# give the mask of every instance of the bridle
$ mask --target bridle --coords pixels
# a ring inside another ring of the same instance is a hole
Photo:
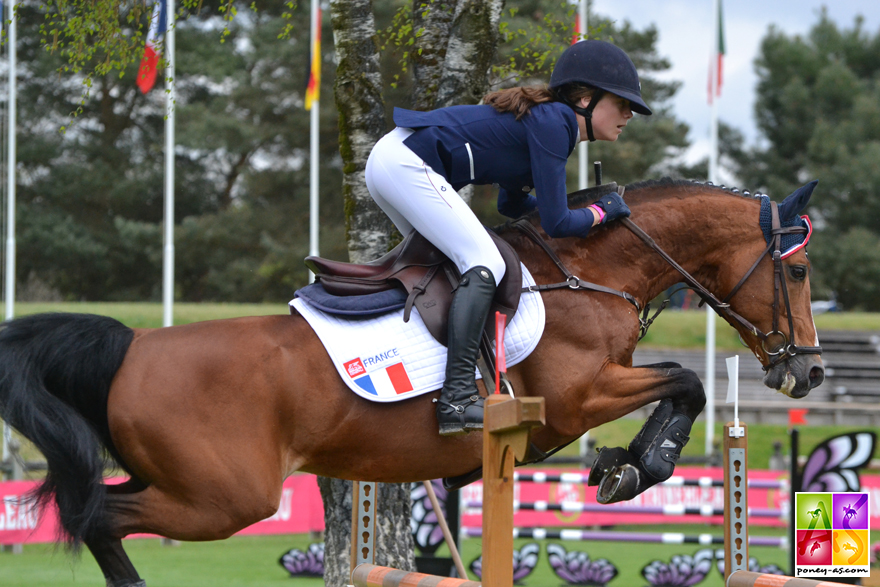
[[[822,354],[821,346],[796,346],[795,341],[794,324],[786,281],[783,274],[781,243],[782,236],[788,234],[806,234],[807,228],[799,226],[782,227],[779,218],[777,204],[771,201],[771,237],[768,245],[746,273],[726,296],[721,301],[700,283],[673,259],[646,233],[629,218],[624,218],[619,221],[659,255],[672,267],[681,274],[684,280],[702,300],[720,315],[743,326],[761,341],[762,350],[770,357],[770,362],[762,369],[767,372],[781,362],[800,354]],[[766,334],[731,308],[730,301],[753,273],[766,254],[770,254],[774,267],[774,293],[772,331]],[[642,310],[636,299],[630,294],[583,281],[569,271],[527,220],[521,219],[512,223],[541,246],[567,278],[565,282],[527,287],[522,291],[538,291],[562,288],[594,290],[617,295],[633,304],[638,310]],[[647,305],[640,320],[641,338],[657,316],[665,307],[665,303],[649,320],[647,316],[648,309]],[[789,332],[788,336],[779,329],[780,296],[785,303]],[[622,197],[626,187],[619,186],[617,191]]]

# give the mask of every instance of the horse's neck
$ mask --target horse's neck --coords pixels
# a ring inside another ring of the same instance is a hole
[[[682,198],[672,196],[660,197],[650,193],[633,192],[629,202],[633,211],[632,220],[656,241],[658,245],[711,292],[723,296],[718,290],[720,273],[732,251],[758,236],[758,204],[750,199],[721,193],[695,193]],[[586,280],[630,293],[643,303],[649,301],[674,284],[683,281],[679,273],[620,223],[598,228],[586,239],[562,239],[550,242],[558,255],[574,274]],[[533,249],[525,255],[533,261],[526,261],[539,283],[559,280],[559,272],[542,253]]]
[[[730,266],[731,256],[743,247],[758,248],[762,246],[758,224],[759,205],[756,201],[733,195],[712,192],[696,194],[683,198],[646,198],[644,202],[638,202],[638,195],[633,208],[633,220],[671,257],[711,292],[721,298],[726,292],[719,291],[724,277],[723,272]],[[623,227],[616,229],[615,239],[627,238],[627,252],[633,264],[642,274],[639,299],[651,300],[672,285],[683,281],[681,274],[641,241],[633,247],[632,240],[636,237]]]

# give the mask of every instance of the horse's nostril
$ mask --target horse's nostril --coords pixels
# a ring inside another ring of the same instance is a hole
[[[818,365],[811,368],[809,375],[810,389],[817,387],[823,383],[825,378],[825,371],[823,367]]]

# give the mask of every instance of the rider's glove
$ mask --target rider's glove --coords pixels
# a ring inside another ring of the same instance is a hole
[[[616,219],[630,216],[631,212],[620,195],[612,191],[590,206],[599,212],[600,220],[600,225]]]

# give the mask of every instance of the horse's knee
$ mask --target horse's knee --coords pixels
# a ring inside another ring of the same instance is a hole
[[[693,421],[702,411],[706,403],[706,397],[703,385],[698,375],[693,370],[680,368],[674,370],[675,384],[675,393],[672,397],[673,405],[677,411],[683,412]]]

